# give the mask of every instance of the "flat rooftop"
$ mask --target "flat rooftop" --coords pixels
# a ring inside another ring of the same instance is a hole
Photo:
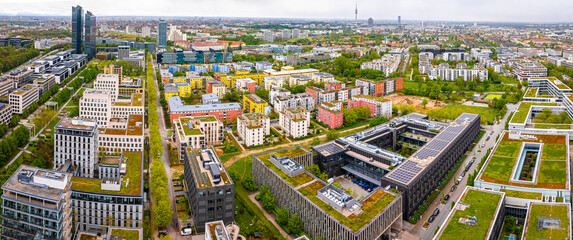
[[[510,123],[525,123],[526,119],[530,116],[528,116],[530,110],[532,106],[557,106],[557,103],[543,103],[525,102],[521,102],[518,107],[513,116],[511,119]]]
[[[353,98],[363,98],[377,101],[382,102],[386,102],[391,100],[380,97],[373,96],[367,95],[357,95],[352,97]]]
[[[59,128],[64,129],[83,130],[90,131],[94,129],[97,126],[96,121],[91,119],[85,118],[76,117],[72,118],[69,118],[65,117],[67,118],[63,118],[56,124],[55,128],[57,129]]]
[[[70,183],[71,174],[59,172],[57,176],[53,174],[55,172],[48,170],[25,165],[21,165],[4,184],[1,188],[5,191],[11,191],[27,194],[31,196],[36,196],[42,198],[58,201],[65,192],[64,189],[68,187]],[[49,179],[61,183],[59,186],[66,186],[62,189],[50,184],[43,184],[44,181],[38,180],[29,181],[40,185],[27,184],[19,180],[19,175],[27,171],[31,172],[30,178],[35,178],[36,176]],[[3,195],[8,194],[4,191]],[[46,177],[49,176],[56,176],[54,177]],[[14,198],[16,196],[9,196]]]
[[[121,118],[113,118],[109,121],[123,121],[123,122],[127,121],[126,128],[98,128],[100,134],[113,135],[136,136],[142,136],[144,132],[143,123],[143,115],[129,115],[127,119]]]
[[[311,153],[309,151],[299,146],[288,148],[276,151],[253,155],[258,159],[266,166],[287,182],[290,186],[298,191],[302,195],[335,219],[357,234],[360,230],[392,203],[397,197],[396,195],[380,188],[374,191],[369,195],[359,201],[362,206],[360,213],[353,213],[345,214],[335,209],[328,203],[320,199],[317,195],[318,190],[323,188],[327,185],[314,176],[306,172],[299,174],[294,177],[288,175],[271,161],[270,158],[273,155],[279,158],[284,157],[288,157],[292,158]]]
[[[190,147],[186,147],[186,154],[188,154],[188,160],[190,163],[192,173],[198,188],[215,187],[229,185],[233,184],[231,179],[218,155],[216,151],[212,146],[206,149],[194,149]]]
[[[561,204],[531,203],[526,219],[525,232],[521,239],[571,239],[570,210],[570,204]]]
[[[496,218],[498,209],[502,207],[503,199],[503,193],[489,191],[468,187],[449,215],[445,223],[447,225],[440,227],[444,229],[438,233],[433,239],[450,240],[456,240],[463,236],[463,239],[472,240],[483,240],[490,234]],[[475,222],[472,220],[478,220]]]
[[[478,176],[476,181],[482,180],[486,182],[495,183],[504,185],[534,188],[559,189],[569,189],[568,183],[570,178],[568,168],[568,142],[568,135],[559,135],[520,133],[531,138],[511,139],[510,132],[504,131],[500,137],[498,144],[494,147],[493,152],[487,160],[481,172]],[[521,155],[523,143],[536,143],[541,144],[541,154],[537,168],[531,167],[536,176],[532,182],[516,181],[512,175],[521,164],[519,160]]]
[[[104,190],[101,189],[102,179],[79,177],[76,176],[72,177],[72,190],[91,193],[115,195],[143,196],[142,187],[142,164],[143,152],[135,152],[123,151],[122,156],[125,160],[123,162],[126,166],[126,173],[122,179],[120,191]]]
[[[144,98],[143,94],[139,93],[133,93],[131,96],[130,102],[112,102],[112,106],[122,106],[143,107],[144,105]]]

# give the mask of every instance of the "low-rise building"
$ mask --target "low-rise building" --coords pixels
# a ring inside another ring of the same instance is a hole
[[[14,85],[13,88],[19,88],[29,83],[30,83],[33,74],[36,73],[41,73],[43,72],[45,67],[44,65],[39,65],[41,66],[41,70],[35,71],[31,69],[19,69],[9,72],[5,75]]]
[[[308,133],[308,128],[310,125],[310,113],[311,112],[300,106],[295,108],[289,108],[285,109],[279,113],[279,124],[284,131],[287,136],[291,136],[294,138],[298,138],[306,136]]]
[[[15,90],[9,94],[9,102],[12,109],[12,114],[22,114],[33,102],[37,102],[39,99],[39,89],[29,84]]]
[[[357,86],[363,86],[363,93],[361,94],[379,97],[385,95],[396,92],[403,89],[403,78],[395,78],[377,81],[375,80],[363,79],[359,78],[361,79],[356,79],[355,84]]]
[[[211,80],[206,80],[206,92],[209,93],[215,93],[218,97],[220,99],[224,98],[226,91],[227,87],[226,86],[223,82],[219,81]]]
[[[455,81],[459,76],[465,81],[473,81],[476,79],[480,79],[485,80],[488,76],[488,72],[486,68],[480,66],[476,66],[472,69],[467,69],[467,64],[463,63],[457,64],[456,68],[450,68],[447,63],[443,63],[436,67],[432,67],[428,72],[428,77],[433,80],[436,80],[438,77],[446,81]]]
[[[234,222],[234,184],[218,155],[214,148],[210,147],[202,149],[194,149],[190,147],[184,147],[184,179],[188,190],[187,195],[190,207],[195,219],[194,224],[197,232],[207,232],[206,223],[221,220],[225,222]]]
[[[180,160],[183,160],[184,151],[186,147],[190,147],[194,149],[199,149],[206,148],[210,145],[217,145],[222,143],[224,138],[223,131],[224,124],[213,116],[203,116],[201,117],[183,117],[176,120],[174,126],[175,139],[180,150]]]
[[[0,125],[4,123],[4,124],[9,125],[10,122],[12,117],[12,109],[10,105],[9,104],[1,103],[0,104]]]
[[[237,121],[237,128],[239,135],[243,140],[246,146],[253,146],[260,145],[264,143],[264,136],[270,134],[270,121],[269,117],[259,112],[252,113],[246,113],[239,117]]]
[[[221,103],[218,97],[215,93],[208,93],[210,94],[205,94],[201,96],[201,102],[203,105],[210,104],[216,104]]]
[[[298,93],[300,94],[280,96],[276,97],[273,104],[275,112],[279,113],[287,109],[293,109],[299,107],[303,108],[310,112],[315,110],[315,102],[311,95],[304,93]]]
[[[12,80],[5,76],[0,76],[0,96],[7,96],[14,88],[14,84]]]
[[[266,90],[270,90],[273,88],[281,88],[285,85],[288,84],[288,78],[281,76],[267,76],[265,77],[264,78],[263,85]]]
[[[343,125],[343,120],[342,103],[338,101],[334,101],[330,102],[325,102],[321,103],[318,107],[317,120],[327,125],[331,128],[335,128]]]
[[[542,64],[534,60],[530,59],[518,59],[516,60],[509,60],[513,69],[513,75],[520,80],[527,80],[530,78],[534,78],[547,77],[547,68]]]
[[[312,77],[310,76],[299,74],[301,75],[298,74],[294,75],[290,75],[288,78],[288,82],[290,87],[293,87],[297,85],[305,85],[311,82],[312,81]]]
[[[382,116],[388,118],[392,117],[392,102],[391,100],[380,97],[369,96],[363,95],[359,95],[351,98],[348,102],[348,109],[354,108],[360,106],[368,107],[370,110],[370,117],[380,117]]]
[[[249,78],[243,78],[241,79],[237,79],[235,83],[235,90],[237,90],[239,92],[249,92],[252,94],[254,94],[255,93],[256,83],[253,79]]]

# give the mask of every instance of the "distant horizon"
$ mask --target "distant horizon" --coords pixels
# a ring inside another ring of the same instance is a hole
[[[201,17],[222,18],[290,19],[306,19],[351,21],[355,19],[354,11],[357,4],[358,18],[364,21],[370,17],[378,21],[397,21],[398,15],[406,22],[470,22],[524,24],[566,24],[573,23],[573,16],[569,13],[573,6],[573,1],[557,0],[540,1],[536,0],[506,1],[489,0],[475,1],[445,0],[404,0],[400,1],[378,0],[293,0],[289,2],[268,0],[219,0],[215,2],[207,0],[138,0],[126,0],[122,1],[104,0],[0,0],[3,7],[0,11],[0,17],[62,17],[71,16],[71,6],[79,5],[100,17],[144,17],[189,18]]]

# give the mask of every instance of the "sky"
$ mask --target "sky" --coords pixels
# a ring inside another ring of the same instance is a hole
[[[570,13],[573,8],[573,0],[184,0],[81,0],[77,1],[59,0],[0,0],[0,15],[5,16],[23,15],[28,16],[70,16],[72,5],[81,5],[85,10],[89,10],[97,16],[155,16],[216,17],[253,17],[339,19],[354,19],[355,4],[358,4],[358,18],[364,20],[371,17],[375,20],[392,20],[401,15],[403,20],[440,21],[499,22],[519,22],[536,23],[573,22],[573,14]]]

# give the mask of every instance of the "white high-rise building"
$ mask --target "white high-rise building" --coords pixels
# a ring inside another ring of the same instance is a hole
[[[111,105],[112,101],[111,94],[109,90],[105,90],[87,89],[84,93],[79,103],[80,107],[80,111],[79,115],[80,117],[92,119],[98,122],[100,126],[106,126],[111,117]]]
[[[119,75],[115,74],[98,74],[94,83],[94,89],[97,90],[106,90],[110,92],[112,101],[113,101],[117,100],[119,88]]]
[[[64,118],[54,127],[54,165],[56,169],[67,164],[72,164],[73,166],[77,166],[77,175],[84,177],[93,178],[98,158],[98,135],[97,122],[93,119],[77,117],[75,118]]]
[[[282,38],[286,39],[290,39],[291,37],[291,31],[288,29],[283,29],[282,32]]]
[[[292,38],[301,38],[300,34],[301,35],[300,29],[293,29],[292,32]]]
[[[275,42],[274,41],[274,33],[270,30],[263,30],[263,40],[269,43]]]

